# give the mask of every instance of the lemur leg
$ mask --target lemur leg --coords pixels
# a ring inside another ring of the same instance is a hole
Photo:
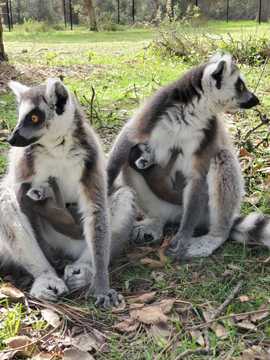
[[[34,282],[30,291],[30,294],[35,297],[44,299],[54,301],[60,296],[68,292],[68,289],[63,281],[57,276],[55,271],[46,258],[38,243],[31,223],[29,219],[33,219],[34,214],[30,214],[28,208],[24,208],[24,204],[22,200],[18,205],[17,199],[13,198],[13,194],[9,193],[6,196],[2,194],[0,210],[1,214],[1,233],[2,241],[6,241],[6,251],[9,255],[8,256],[17,264],[21,266],[34,277]],[[22,184],[18,198],[21,199],[26,193],[29,190],[30,184]]]
[[[188,245],[191,239],[195,229],[199,222],[202,216],[202,212],[205,208],[205,204],[208,198],[206,189],[207,189],[207,184],[205,176],[198,176],[200,177],[191,180],[187,185],[184,191],[183,208],[184,210],[179,229],[177,233],[173,239],[168,250],[168,255],[178,259]]]
[[[211,163],[208,176],[210,224],[210,229],[208,234],[202,237],[192,238],[188,245],[178,249],[177,258],[189,258],[197,256],[209,256],[227,240],[235,218],[239,214],[243,191],[243,185],[241,173],[239,165],[233,154],[228,150],[222,148]]]
[[[109,205],[111,216],[110,220],[111,226],[112,236],[110,257],[112,261],[115,257],[119,256],[124,249],[128,245],[136,214],[135,205],[135,200],[134,195],[131,189],[127,187],[121,187],[110,196],[109,201]],[[91,284],[93,277],[93,269],[91,264],[89,261],[90,255],[86,248],[81,257],[74,263],[66,266],[64,277],[66,282],[71,290],[76,290]]]

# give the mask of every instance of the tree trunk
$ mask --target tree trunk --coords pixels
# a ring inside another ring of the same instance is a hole
[[[2,19],[2,15],[0,11],[0,62],[5,61],[9,60],[8,59],[6,54],[4,50],[3,35]]]
[[[270,14],[270,1],[268,0],[261,0],[261,14],[260,16],[259,13],[260,10],[258,10],[257,20],[263,22],[267,22],[269,20]],[[260,0],[258,0],[259,3]]]
[[[88,16],[90,28],[91,31],[98,31],[97,23],[96,18],[95,8],[93,2],[93,0],[84,0],[84,1]]]

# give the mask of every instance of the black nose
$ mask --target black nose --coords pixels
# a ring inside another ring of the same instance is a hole
[[[260,104],[260,102],[256,95],[252,94],[251,95],[248,101],[247,102],[243,102],[240,104],[240,108],[247,109],[249,109]]]
[[[32,137],[34,138],[27,139],[19,134],[19,129],[17,129],[11,134],[7,140],[7,141],[11,146],[20,147],[24,147],[29,145],[38,140],[38,137]]]
[[[16,144],[16,140],[18,137],[19,136],[18,131],[14,131],[7,139],[7,141],[10,145],[14,146]]]

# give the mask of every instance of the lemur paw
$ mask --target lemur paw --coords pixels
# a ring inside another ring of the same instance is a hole
[[[112,307],[116,307],[120,305],[120,304],[123,300],[123,296],[113,289],[109,289],[109,290],[104,293],[105,294],[96,295],[95,294],[96,298],[95,306],[104,307],[102,308],[108,309]]]
[[[176,237],[171,241],[171,242],[169,247],[166,252],[166,255],[177,261],[181,260],[186,259],[186,255],[188,247],[188,243]]]
[[[41,201],[47,199],[50,195],[47,188],[43,186],[38,186],[40,187],[34,187],[29,189],[26,195],[34,201]]]
[[[50,273],[45,273],[36,278],[32,286],[30,293],[31,296],[48,301],[55,301],[62,296],[68,293],[68,289],[66,285],[62,279],[58,278],[56,274]]]
[[[67,265],[65,268],[64,275],[64,279],[69,289],[72,291],[82,288],[90,284],[91,284],[93,277],[92,269],[90,265],[88,264],[82,263],[80,264],[75,264]]]
[[[159,242],[162,236],[163,230],[163,226],[155,221],[155,220],[150,219],[146,219],[135,223],[134,228],[133,226],[132,241],[134,243],[140,245],[147,243],[155,243]]]

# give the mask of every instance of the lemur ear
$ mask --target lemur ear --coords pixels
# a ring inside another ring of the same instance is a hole
[[[55,106],[55,110],[58,115],[60,115],[64,112],[64,108],[67,102],[69,96],[68,91],[60,79],[56,78],[50,78],[47,80],[46,87],[46,96],[48,100],[49,104],[51,104]]]
[[[218,90],[219,89],[221,88],[221,84],[225,70],[226,70],[226,65],[227,67],[226,61],[223,60],[219,62],[214,72],[211,74],[214,80],[215,78],[216,82],[216,86]]]
[[[21,100],[22,94],[26,92],[26,91],[30,89],[30,88],[24,85],[19,82],[15,81],[10,81],[8,84],[9,87],[15,95],[17,99],[18,103]]]

